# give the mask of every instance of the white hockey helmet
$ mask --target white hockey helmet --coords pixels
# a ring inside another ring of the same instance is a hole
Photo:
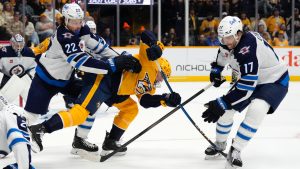
[[[75,3],[68,3],[64,5],[62,10],[62,14],[65,18],[66,25],[67,25],[69,20],[72,19],[83,19],[84,17],[84,13],[79,5]]]
[[[93,34],[96,34],[96,25],[94,21],[87,21],[86,24],[90,29]]]
[[[20,53],[24,47],[25,45],[25,41],[23,37],[19,34],[15,34],[17,35],[12,36],[10,40],[10,41],[12,48],[16,51],[14,52]]]
[[[243,25],[241,21],[238,17],[234,16],[225,16],[227,17],[223,18],[219,24],[218,29],[218,37],[221,44],[222,42],[222,38],[232,36],[234,36],[235,40],[237,38],[237,34],[240,30],[242,33],[243,29]]]

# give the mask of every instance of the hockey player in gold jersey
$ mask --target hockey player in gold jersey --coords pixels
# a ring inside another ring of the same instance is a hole
[[[141,71],[138,73],[134,73],[127,71],[125,71],[118,73],[103,75],[97,75],[88,73],[84,73],[83,80],[85,84],[93,83],[98,80],[99,84],[99,88],[95,88],[93,97],[89,99],[89,102],[93,102],[95,104],[85,103],[89,105],[89,110],[97,109],[101,103],[105,102],[108,106],[116,106],[120,111],[114,120],[113,126],[109,134],[107,133],[103,146],[103,150],[102,154],[105,154],[109,151],[115,150],[119,146],[118,141],[138,113],[138,105],[129,95],[136,95],[139,99],[140,105],[146,108],[152,107],[165,106],[175,107],[181,102],[181,98],[179,94],[174,92],[160,95],[155,95],[156,86],[155,85],[163,80],[161,76],[158,68],[155,62],[158,60],[164,72],[168,76],[170,76],[171,68],[167,60],[161,57],[162,53],[164,47],[162,43],[158,41],[152,32],[146,31],[142,33],[139,54],[132,56],[138,59],[142,67]],[[85,113],[81,114],[87,120],[83,123],[77,123],[77,119],[71,119],[70,112],[66,111],[54,115],[48,120],[38,125],[32,126],[33,130],[38,132],[33,134],[37,145],[42,145],[40,137],[45,133],[49,133],[67,127],[76,125],[85,126],[77,128],[75,135],[73,145],[76,144],[76,140],[85,135],[87,136],[88,132],[92,125],[93,120],[87,119]],[[83,98],[89,98],[89,92],[83,93],[77,99],[80,103]],[[81,150],[86,151],[85,146],[84,144]],[[126,148],[120,152],[125,152]]]

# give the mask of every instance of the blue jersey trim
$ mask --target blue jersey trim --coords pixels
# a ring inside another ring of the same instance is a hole
[[[246,75],[242,77],[241,78],[241,79],[246,80],[258,80],[258,76],[252,76]]]
[[[68,83],[70,81],[66,80],[68,81],[61,81],[50,79],[43,71],[40,66],[37,66],[36,68],[36,72],[42,80],[43,80],[47,83],[54,86],[61,87],[65,87]]]
[[[95,48],[91,49],[94,51],[99,47],[99,44],[101,44],[101,40],[99,38],[98,43]]]
[[[228,108],[226,103],[224,102],[222,98],[217,98],[217,101],[222,108],[223,110],[227,110],[227,108]]]
[[[28,141],[24,138],[17,138],[12,141],[11,142],[9,145],[9,148],[12,152],[12,147],[16,144],[21,142],[25,142],[28,143]]]
[[[7,133],[7,139],[8,139],[10,135],[14,132],[19,132],[20,133],[25,137],[29,137],[29,134],[25,132],[15,128],[13,128],[9,129],[9,131]]]
[[[79,55],[76,53],[74,54],[73,54],[69,56],[68,55],[67,62],[70,63],[71,63],[73,59],[77,56]]]
[[[105,44],[100,51],[95,54],[99,54],[103,52],[108,46],[109,45]]]
[[[280,84],[284,86],[288,86],[289,82],[290,79],[288,73],[281,82],[280,80]]]
[[[255,87],[246,86],[239,83],[238,83],[236,87],[240,89],[245,90],[254,91],[255,89]]]
[[[78,69],[79,69],[80,66],[88,59],[89,59],[89,56],[85,56],[81,58],[80,58],[75,65],[75,68]]]

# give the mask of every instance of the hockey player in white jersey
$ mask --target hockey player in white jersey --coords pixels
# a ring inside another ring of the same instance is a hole
[[[227,94],[212,101],[206,104],[207,110],[203,112],[202,116],[206,122],[217,122],[216,127],[216,147],[209,146],[205,151],[206,159],[208,159],[219,154],[218,151],[224,151],[227,144],[227,140],[233,124],[233,117],[236,112],[241,112],[248,106],[244,120],[240,125],[235,137],[232,142],[227,158],[226,168],[235,168],[242,167],[241,151],[245,148],[248,143],[257,131],[265,116],[274,112],[284,98],[288,91],[289,78],[287,66],[277,55],[269,44],[256,32],[242,32],[243,28],[241,20],[237,17],[231,16],[227,16],[221,20],[218,29],[218,36],[221,43],[218,53],[216,61],[211,64],[212,66],[210,76],[210,80],[215,83],[214,86],[219,87],[222,82],[221,77],[221,73],[225,65],[229,64],[233,69],[238,71],[240,75],[238,81],[230,90]]]
[[[88,48],[94,51],[94,53],[110,57],[118,55],[101,41],[97,41],[91,37],[89,27],[83,24],[83,12],[79,5],[75,3],[63,5],[62,14],[63,16],[61,25],[57,29],[55,33],[51,38],[48,50],[39,58],[35,76],[31,84],[25,109],[28,112],[26,118],[31,126],[39,116],[46,113],[51,99],[55,94],[60,93],[71,95],[74,91],[76,96],[80,96],[75,105],[70,110],[64,111],[60,111],[51,118],[53,123],[58,125],[48,127],[54,130],[58,130],[63,128],[81,124],[85,121],[89,114],[93,115],[97,109],[97,104],[100,96],[94,94],[99,86],[104,74],[112,74],[116,72],[129,71],[137,73],[141,70],[141,66],[138,60],[130,55],[121,55],[117,57],[111,58],[105,61],[96,59],[80,49],[79,41],[83,40]],[[85,72],[91,76],[97,76],[96,80],[86,76],[85,81],[86,85],[80,90],[80,94],[73,90],[75,69]],[[35,127],[36,128],[29,127],[32,133],[34,143],[33,150],[40,151],[43,149],[39,135],[41,128]]]
[[[3,169],[35,169],[31,164],[31,148],[29,140],[29,135],[27,129],[26,120],[23,116],[25,112],[21,108],[15,105],[11,104],[4,106],[0,113],[0,162],[1,158],[5,158],[10,152],[13,152],[17,163],[8,165]]]
[[[92,127],[92,122],[95,121],[96,115],[95,113],[93,116],[89,115],[85,122],[77,127],[75,131],[74,139],[73,140],[71,153],[75,155],[79,155],[83,156],[87,154],[88,152],[94,154],[98,154],[98,150],[99,150],[98,146],[87,141],[88,135]],[[94,21],[87,21],[85,24],[90,28],[91,32],[91,37],[100,42],[104,45],[105,48],[109,48],[109,44],[108,46],[104,39],[96,34],[96,25]],[[95,52],[87,47],[86,46],[84,41],[81,41],[83,50],[87,52],[95,58],[97,59],[101,59],[109,57],[114,57],[112,56],[107,56],[95,53]],[[65,99],[68,96],[64,96]],[[75,100],[70,98],[69,98],[71,100]]]
[[[25,101],[26,100],[32,77],[34,73],[34,69],[36,65],[34,52],[29,48],[24,46],[25,44],[24,38],[19,34],[15,34],[10,40],[10,46],[0,47],[0,83],[1,83],[0,87],[0,91],[8,96],[8,100],[11,102],[17,99],[21,95]]]

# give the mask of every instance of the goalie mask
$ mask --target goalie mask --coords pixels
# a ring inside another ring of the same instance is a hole
[[[11,45],[15,52],[19,55],[24,47],[25,43],[24,38],[19,34],[17,34],[13,36],[12,37],[10,40]]]

